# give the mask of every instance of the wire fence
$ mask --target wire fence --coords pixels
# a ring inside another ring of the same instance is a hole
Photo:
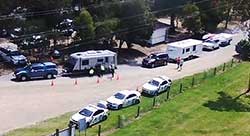
[[[161,108],[161,105],[165,103],[174,99],[174,98],[179,96],[189,90],[197,87],[201,84],[205,82],[209,79],[216,77],[218,75],[222,74],[226,71],[227,71],[241,63],[241,61],[239,60],[232,59],[231,61],[223,64],[219,66],[208,70],[201,73],[178,80],[174,81],[171,87],[164,92],[160,94],[157,96],[150,97],[146,96],[142,96],[140,104],[136,106],[132,106],[128,108],[125,108],[120,111],[111,111],[110,115],[107,121],[102,122],[100,125],[96,125],[90,128],[89,128],[83,132],[76,131],[75,135],[84,136],[94,136],[98,135],[98,136],[110,134],[119,129],[127,126],[139,118],[144,116],[144,115],[157,108]],[[55,136],[62,136],[60,135],[52,135]]]

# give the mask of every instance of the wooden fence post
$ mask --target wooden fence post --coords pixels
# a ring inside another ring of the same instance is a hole
[[[98,136],[101,136],[101,125],[99,125],[98,128]]]
[[[217,68],[215,66],[214,71],[214,76],[215,76],[217,72]]]
[[[194,75],[192,78],[192,84],[191,82],[192,87],[194,87],[195,81]]]
[[[182,93],[183,85],[181,82],[179,92]]]
[[[140,116],[140,106],[138,106],[137,111],[136,119],[137,118]]]
[[[56,136],[59,136],[59,129],[56,129]]]
[[[224,63],[223,66],[223,72],[224,72],[226,67],[226,63]]]

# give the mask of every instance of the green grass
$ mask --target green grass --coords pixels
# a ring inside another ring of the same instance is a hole
[[[165,102],[167,96],[166,93],[162,94],[155,99],[158,106],[160,103],[160,108],[152,110],[153,98],[142,97],[142,102],[137,106],[133,106],[117,111],[111,112],[110,116],[105,122],[101,123],[102,127],[102,132],[110,133],[109,130],[117,128],[118,124],[118,116],[121,114],[125,121],[125,127],[118,131],[112,135],[164,135],[168,134],[173,135],[181,135],[173,132],[180,129],[188,130],[184,124],[188,125],[189,122],[186,122],[186,119],[190,119],[190,121],[194,122],[196,118],[193,117],[202,117],[201,114],[195,114],[202,110],[209,109],[201,105],[201,109],[199,107],[202,101],[215,99],[218,94],[211,90],[211,88],[204,88],[204,86],[211,87],[219,87],[219,85],[225,87],[221,82],[227,82],[233,83],[231,80],[234,76],[228,73],[234,73],[241,70],[237,69],[246,69],[246,67],[249,67],[249,64],[241,64],[236,68],[234,68],[228,72],[224,74],[220,74],[215,79],[213,75],[213,70],[207,71],[205,75],[203,73],[197,74],[193,76],[183,78],[183,79],[174,81],[171,91],[170,96],[172,101]],[[48,135],[54,132],[56,128],[62,129],[67,127],[68,122],[70,117],[73,113],[73,112],[51,119],[47,120],[43,122],[30,126],[30,127],[14,130],[6,134],[6,136],[41,136]],[[87,136],[96,136],[98,129],[98,125],[91,127],[87,131]],[[148,114],[143,114],[139,120],[135,118],[138,106],[140,106],[142,113],[146,113]],[[180,83],[183,83],[183,88],[185,92],[180,94],[179,89]],[[226,77],[220,82],[215,82],[225,75],[230,75],[233,77]],[[195,77],[195,85],[193,89],[191,89],[192,77]],[[197,130],[196,134],[197,133],[205,133],[207,130]],[[135,122],[130,125],[126,124],[131,121]],[[246,70],[245,72],[240,72],[242,75],[247,74]],[[173,134],[167,133],[172,130]],[[239,74],[235,76],[241,77]],[[220,72],[222,67],[220,66]],[[204,81],[204,75],[206,78]],[[229,78],[229,81],[225,79]],[[212,83],[216,83],[211,86]],[[83,136],[84,133],[80,134]],[[229,62],[227,68],[230,64]]]
[[[193,88],[186,89],[185,93],[176,97],[170,101],[162,104],[158,108],[127,126],[114,132],[111,136],[131,136],[129,135],[138,136],[183,136],[181,135],[190,136],[198,136],[202,135],[209,136],[247,136],[250,132],[250,124],[249,126],[250,118],[250,109],[249,98],[246,96],[242,96],[236,100],[235,98],[241,94],[243,90],[247,88],[248,78],[250,70],[250,63],[245,63],[215,77],[212,77],[205,81],[200,85]]]

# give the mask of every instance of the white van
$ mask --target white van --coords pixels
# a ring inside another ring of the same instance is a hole
[[[202,41],[194,39],[188,39],[186,40],[179,41],[177,42],[169,43],[167,47],[167,51],[170,60],[174,61],[179,57],[183,59],[190,59],[201,54],[202,54],[202,47],[203,49]]]
[[[67,73],[80,72],[84,72],[88,73],[92,68],[94,70],[96,66],[101,65],[107,70],[109,69],[111,65],[115,68],[117,67],[117,54],[111,51],[107,50],[100,50],[94,51],[96,50],[89,50],[91,51],[79,52],[71,54],[65,65],[64,69],[65,69]]]

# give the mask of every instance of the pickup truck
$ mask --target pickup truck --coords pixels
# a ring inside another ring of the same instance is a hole
[[[56,64],[55,64],[51,62],[46,62],[42,63],[36,63],[26,66],[27,67],[17,69],[14,73],[15,78],[20,81],[25,81],[30,79],[45,78],[50,79],[55,78],[55,77],[58,73]]]

